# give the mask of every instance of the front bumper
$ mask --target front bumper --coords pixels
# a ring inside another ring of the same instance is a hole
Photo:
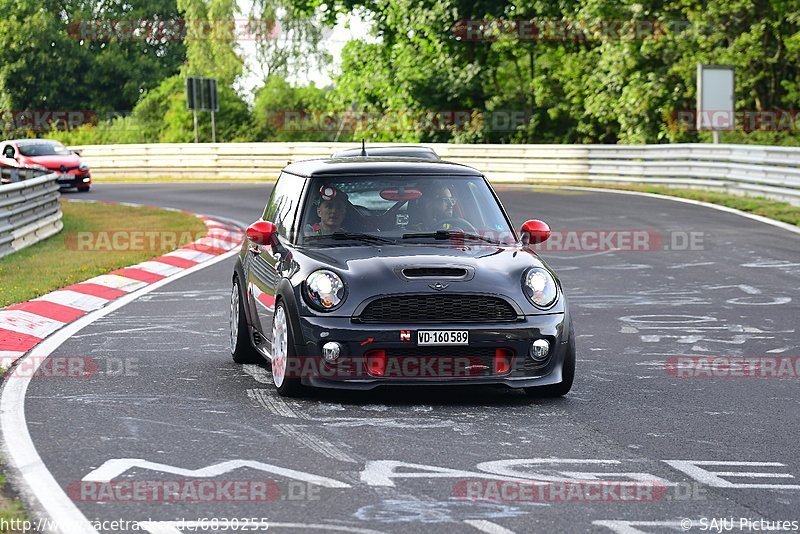
[[[385,325],[354,323],[348,318],[309,316],[299,316],[300,332],[296,334],[295,351],[303,365],[299,375],[303,383],[313,387],[366,390],[381,386],[400,385],[503,385],[514,388],[541,386],[560,383],[569,341],[565,313],[527,316],[522,321],[498,323],[477,323]],[[400,355],[404,362],[418,358],[430,364],[433,359],[441,363],[434,365],[402,366],[404,370],[412,369],[411,377],[406,372],[377,377],[369,373],[367,362],[373,353],[383,350],[387,354]],[[417,347],[417,330],[469,330],[469,346],[429,347]],[[498,372],[492,368],[479,372],[464,372],[459,362],[472,362],[476,354],[494,354],[498,348],[509,358],[509,369]],[[537,339],[546,339],[551,343],[548,358],[542,362],[534,362],[528,355],[531,342]],[[337,342],[343,347],[342,356],[332,365],[321,357],[323,344],[330,341]],[[428,353],[439,355],[427,357]]]
[[[57,182],[62,189],[81,187],[79,188],[90,187],[91,183],[91,175],[89,171],[85,172],[60,174],[57,180]]]

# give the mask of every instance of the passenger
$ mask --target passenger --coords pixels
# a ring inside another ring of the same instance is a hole
[[[313,224],[306,224],[304,228],[304,234],[307,236],[331,234],[338,231],[345,231],[341,226],[346,216],[348,199],[347,194],[330,186],[322,186],[320,189],[320,195],[316,212],[320,219],[319,223]]]

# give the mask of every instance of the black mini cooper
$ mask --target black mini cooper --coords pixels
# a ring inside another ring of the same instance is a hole
[[[573,382],[576,358],[575,338],[566,298],[557,277],[529,246],[547,240],[551,229],[542,221],[528,220],[516,234],[495,192],[480,171],[430,156],[429,150],[412,147],[405,151],[394,149],[338,154],[332,158],[291,163],[282,171],[260,220],[250,225],[232,277],[231,310],[231,353],[236,363],[271,362],[273,382],[281,396],[300,395],[305,387],[368,389],[383,385],[499,384],[522,389],[532,396],[559,396],[568,393]]]

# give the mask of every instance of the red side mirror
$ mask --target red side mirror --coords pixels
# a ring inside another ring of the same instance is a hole
[[[537,244],[545,241],[551,236],[551,229],[548,224],[540,220],[528,220],[521,226],[521,231],[523,242],[527,244]]]
[[[276,227],[273,223],[266,221],[257,221],[249,226],[246,231],[247,238],[251,241],[259,245],[269,245],[272,243],[272,239],[276,232]]]

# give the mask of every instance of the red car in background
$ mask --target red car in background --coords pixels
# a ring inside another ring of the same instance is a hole
[[[88,191],[91,186],[91,177],[88,165],[82,161],[78,154],[69,150],[61,143],[55,140],[39,139],[26,139],[22,140],[11,140],[0,143],[0,156],[4,163],[9,163],[11,159],[19,165],[37,165],[59,174],[58,182],[61,188],[76,188],[80,192]]]

